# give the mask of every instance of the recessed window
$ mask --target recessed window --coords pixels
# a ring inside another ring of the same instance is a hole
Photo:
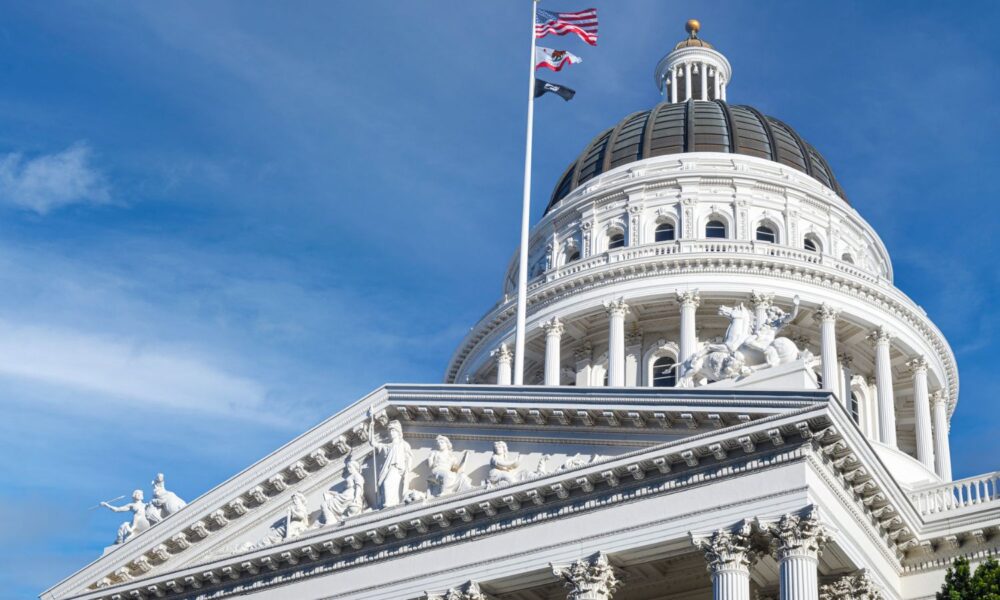
[[[812,252],[819,252],[819,248],[816,242],[811,238],[804,238],[804,246],[805,250]]]
[[[612,249],[624,247],[625,243],[625,238],[624,234],[620,232],[616,232],[611,234],[609,238],[609,244],[608,246],[609,250]]]
[[[675,228],[673,223],[662,223],[655,229],[655,241],[658,242],[673,241],[675,238]]]
[[[711,239],[724,239],[727,237],[725,224],[718,220],[711,220],[706,224],[705,233],[705,237]]]
[[[571,251],[570,252],[567,258],[567,263],[575,261],[580,259],[580,251],[575,249]]]
[[[675,367],[676,363],[673,357],[666,356],[658,358],[654,363],[652,371],[652,383],[653,387],[676,387],[676,372]]]
[[[776,243],[777,237],[775,230],[770,226],[762,224],[757,227],[756,232],[756,240],[759,241],[771,243]]]
[[[841,260],[850,264],[854,264],[854,260],[850,253],[844,253],[841,258]]]
[[[855,392],[851,392],[850,399],[850,411],[852,418],[856,423],[860,423],[860,402]]]

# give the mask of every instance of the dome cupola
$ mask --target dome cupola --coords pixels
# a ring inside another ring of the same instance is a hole
[[[700,25],[699,21],[692,19],[686,22],[687,38],[678,43],[673,50],[659,61],[654,72],[657,87],[670,103],[679,103],[690,99],[701,100],[725,100],[727,85],[731,79],[732,69],[727,59],[710,44],[699,37]]]

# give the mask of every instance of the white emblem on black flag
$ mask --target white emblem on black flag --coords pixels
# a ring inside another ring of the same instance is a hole
[[[536,98],[541,96],[548,92],[555,93],[567,101],[571,100],[577,92],[567,87],[555,84],[536,78],[534,96]]]

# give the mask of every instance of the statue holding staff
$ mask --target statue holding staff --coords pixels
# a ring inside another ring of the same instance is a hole
[[[413,454],[410,444],[403,439],[401,424],[395,420],[388,422],[388,429],[390,441],[386,443],[381,442],[372,435],[372,444],[375,449],[375,454],[381,453],[383,460],[377,471],[377,484],[382,508],[392,507],[401,504],[407,487],[406,479],[410,469],[413,458]]]

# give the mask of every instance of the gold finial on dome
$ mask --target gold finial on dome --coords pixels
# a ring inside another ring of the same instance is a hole
[[[691,38],[696,38],[701,26],[699,21],[696,19],[690,19],[686,22],[685,29]]]

